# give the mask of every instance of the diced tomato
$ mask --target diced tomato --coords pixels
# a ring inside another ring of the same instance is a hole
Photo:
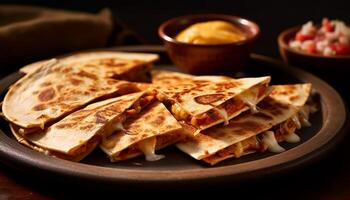
[[[305,47],[305,51],[307,51],[309,53],[317,53],[316,44],[317,43],[313,42],[310,41]]]
[[[314,39],[314,36],[310,35],[306,35],[299,32],[296,34],[296,40],[302,42],[307,40],[311,40]]]
[[[336,55],[346,55],[350,54],[350,46],[348,45],[337,43],[333,43],[335,44],[330,44],[329,47],[336,52]]]
[[[324,18],[322,21],[322,25],[324,29],[328,32],[333,32],[335,29],[335,27],[328,18]]]

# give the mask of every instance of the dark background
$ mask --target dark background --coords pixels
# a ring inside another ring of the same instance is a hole
[[[108,7],[113,11],[114,15],[120,19],[149,43],[160,43],[157,33],[157,29],[160,24],[166,20],[176,16],[198,13],[218,13],[242,16],[257,22],[261,28],[262,34],[256,48],[256,52],[265,55],[279,57],[276,39],[279,33],[286,28],[304,23],[311,19],[319,23],[323,17],[328,17],[331,19],[339,19],[350,22],[350,0],[323,0],[319,1],[303,0],[285,0],[281,1],[261,0],[189,0],[175,0],[177,1],[163,0],[148,1],[142,0],[111,0],[107,1],[91,0],[62,0],[58,1],[44,0],[7,0],[5,1],[0,1],[0,3],[7,4],[37,5],[55,8],[84,11],[95,13],[104,8]]]

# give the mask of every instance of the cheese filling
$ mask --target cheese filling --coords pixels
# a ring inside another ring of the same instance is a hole
[[[249,90],[244,92],[236,97],[234,98],[237,98],[244,102],[245,104],[249,106],[251,112],[253,113],[257,113],[258,111],[257,104],[259,92],[259,87],[254,87]]]
[[[310,121],[309,123],[310,106],[306,105],[302,107],[299,112],[299,116],[298,116],[301,122],[301,125],[304,127],[310,127],[311,125]]]
[[[279,145],[275,137],[275,135],[273,131],[267,131],[262,134],[263,136],[262,142],[265,144],[270,152],[279,153],[285,151],[285,149]]]
[[[147,161],[156,161],[165,158],[165,156],[163,155],[159,155],[155,154],[156,141],[156,137],[151,137],[153,138],[150,138],[143,140],[138,143],[138,147],[144,154]]]
[[[269,89],[266,85],[257,85],[242,93],[230,100],[226,101],[226,103],[222,104],[218,107],[212,106],[212,109],[204,113],[193,116],[188,112],[178,103],[169,100],[170,109],[175,118],[180,121],[184,121],[196,127],[200,127],[212,124],[216,122],[220,118],[224,119],[224,125],[228,125],[230,116],[240,110],[247,106],[248,106],[253,114],[259,112],[258,109],[257,104],[260,96],[264,94],[268,93]],[[162,101],[166,101],[165,95],[158,93],[157,98]],[[228,101],[232,101],[234,106],[227,106]]]
[[[285,136],[285,141],[291,143],[296,143],[300,142],[300,138],[297,134],[293,133],[291,133]]]
[[[300,119],[299,121],[298,115],[293,115],[295,116],[291,116],[293,117],[291,118],[295,125],[296,125],[297,129],[300,129],[302,127],[301,124]]]
[[[221,116],[224,120],[224,125],[228,125],[229,124],[229,120],[228,116],[227,111],[223,109],[217,108],[214,107],[213,109],[217,111]]]
[[[183,109],[178,103],[176,103],[171,106],[171,111],[174,115],[177,120],[185,120],[191,115]]]

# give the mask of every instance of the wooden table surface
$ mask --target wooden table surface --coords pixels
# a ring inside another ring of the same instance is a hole
[[[280,199],[281,197],[289,199],[350,199],[350,136],[346,136],[341,144],[320,161],[309,166],[301,170],[293,172],[276,177],[267,178],[263,180],[257,180],[250,182],[237,185],[227,185],[216,188],[208,188],[204,190],[200,190],[200,194],[206,193],[211,194],[222,194],[226,193],[229,195],[249,197],[255,197],[261,199]],[[127,190],[129,195],[153,192],[151,191],[138,191],[134,193],[130,193],[128,186],[109,189],[107,193],[102,189],[97,189],[93,187],[87,187],[82,184],[69,185],[44,177],[34,177],[30,174],[26,174],[4,165],[0,165],[0,199],[33,199],[37,200],[46,199],[52,199],[70,197],[69,198],[86,196],[87,197],[98,196],[112,192],[116,194]],[[350,99],[350,93],[347,85],[343,85],[341,94],[347,103]],[[180,195],[183,193],[177,193],[169,190],[174,195]]]

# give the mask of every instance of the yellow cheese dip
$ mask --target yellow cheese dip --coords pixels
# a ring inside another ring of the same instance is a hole
[[[230,23],[225,21],[209,21],[207,22],[203,22],[194,24],[190,26],[181,32],[176,36],[176,40],[187,43],[198,44],[222,44],[235,42],[240,41],[246,39],[246,35],[237,27]]]

